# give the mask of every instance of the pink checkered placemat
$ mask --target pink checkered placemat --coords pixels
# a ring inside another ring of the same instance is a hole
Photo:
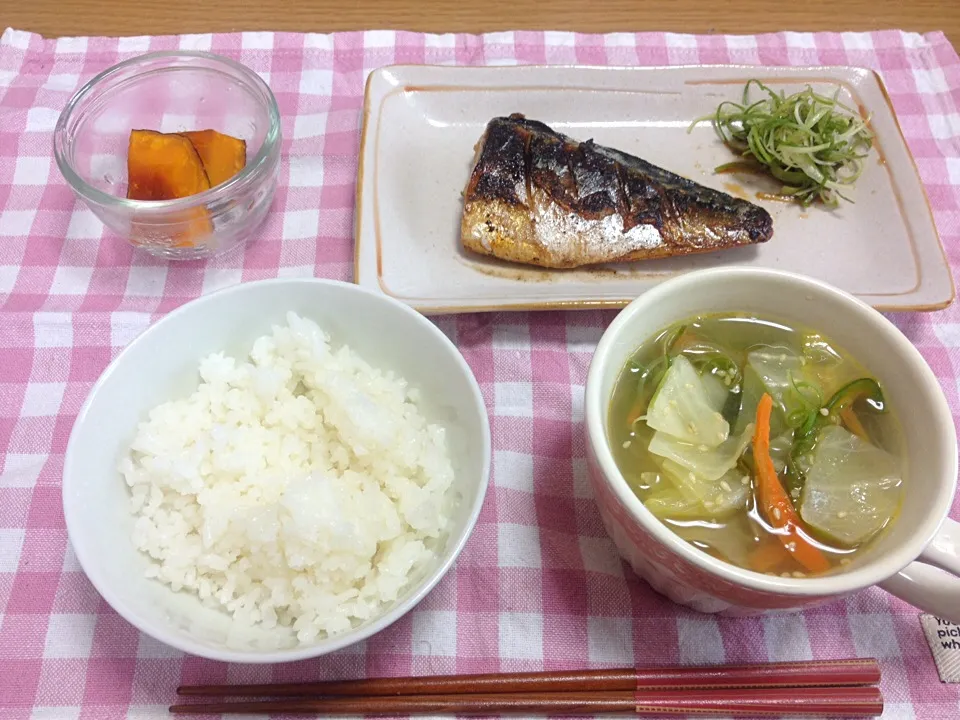
[[[621,665],[876,656],[883,662],[887,717],[935,720],[960,717],[960,686],[940,684],[914,609],[875,589],[806,613],[733,620],[687,612],[656,595],[618,560],[586,487],[581,396],[590,353],[613,313],[590,312],[465,315],[437,321],[461,348],[481,384],[490,413],[495,451],[492,483],[478,525],[456,567],[415,611],[377,637],[323,659],[281,666],[233,666],[186,657],[141,635],[112,612],[85,579],[66,540],[59,487],[64,451],[72,423],[90,387],[117,351],[160,315],[196,296],[234,283],[276,276],[351,277],[353,205],[363,87],[368,71],[389,63],[650,65],[704,63],[861,65],[881,70],[928,192],[951,264],[960,268],[960,61],[944,35],[893,32],[722,37],[656,33],[596,35],[544,32],[436,36],[386,31],[324,35],[257,33],[146,38],[68,38],[52,41],[9,29],[0,40],[0,567],[0,718],[161,718],[176,686],[185,682],[245,682],[390,674],[417,674]],[[60,109],[82,82],[115,62],[146,51],[179,48],[213,50],[251,66],[273,87],[283,115],[284,159],[276,205],[258,241],[244,251],[214,261],[168,264],[134,252],[75,201],[51,159],[51,134]],[[941,313],[893,317],[924,354],[942,383],[956,415],[960,414],[960,303]]]

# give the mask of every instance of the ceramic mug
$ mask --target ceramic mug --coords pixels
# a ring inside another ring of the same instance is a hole
[[[592,360],[585,390],[585,413],[589,476],[602,519],[620,553],[653,588],[675,601],[700,611],[739,614],[798,609],[877,585],[919,608],[954,622],[960,622],[960,524],[947,518],[957,484],[957,440],[952,415],[936,377],[912,343],[880,313],[854,297],[820,281],[780,271],[739,267],[695,271],[667,280],[640,296],[619,314],[604,333]],[[681,539],[644,507],[618,470],[608,443],[607,417],[615,381],[630,356],[645,341],[672,324],[702,313],[742,312],[812,329],[825,335],[862,362],[879,381],[902,426],[906,466],[904,499],[898,518],[841,572],[820,577],[786,578],[745,570],[713,557]]]

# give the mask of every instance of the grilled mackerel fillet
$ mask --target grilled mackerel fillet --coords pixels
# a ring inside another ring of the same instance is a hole
[[[772,219],[763,208],[666,171],[639,158],[587,141],[579,143],[554,131],[544,124],[516,114],[491,120],[477,146],[475,164],[465,192],[461,236],[465,249],[509,261],[552,268],[568,268],[591,264],[648,259],[713,251],[763,242],[773,236]]]

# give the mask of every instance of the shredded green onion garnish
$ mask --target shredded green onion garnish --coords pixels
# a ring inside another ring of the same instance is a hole
[[[701,122],[710,121],[723,142],[746,158],[764,167],[774,177],[783,183],[782,194],[793,197],[806,207],[818,199],[830,207],[837,207],[840,198],[850,201],[841,191],[846,187],[852,186],[862,173],[863,161],[872,145],[873,135],[868,126],[869,120],[837,100],[839,88],[832,98],[819,94],[810,87],[786,97],[782,90],[779,94],[757,80],[750,80],[744,88],[742,103],[723,101],[714,113],[695,120],[688,131]],[[714,171],[743,169],[743,160],[719,166]],[[749,96],[753,85],[766,96],[752,102]]]

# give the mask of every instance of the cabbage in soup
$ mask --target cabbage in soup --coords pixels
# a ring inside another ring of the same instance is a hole
[[[682,538],[715,557],[755,572],[797,577],[827,573],[847,563],[894,520],[900,506],[904,483],[900,432],[878,382],[854,358],[817,332],[743,314],[704,315],[668,328],[644,344],[626,364],[615,385],[609,416],[610,442],[618,468],[646,508]]]

